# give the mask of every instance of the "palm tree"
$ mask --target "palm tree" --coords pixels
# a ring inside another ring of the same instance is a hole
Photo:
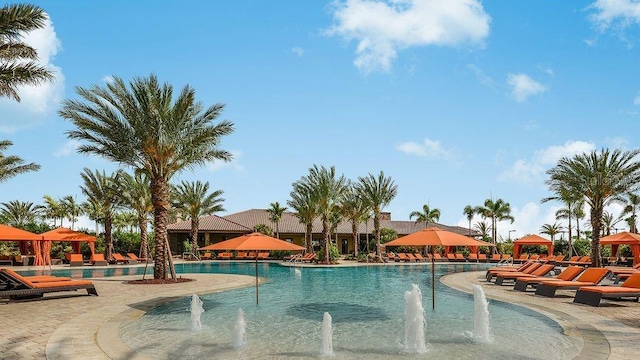
[[[40,165],[34,163],[24,164],[24,160],[17,156],[11,155],[4,156],[4,152],[7,148],[13,144],[10,140],[4,140],[0,142],[0,183],[9,179],[17,175],[31,171],[36,171],[40,169]]]
[[[321,219],[323,226],[322,232],[324,241],[325,257],[326,264],[330,264],[330,226],[332,218],[337,211],[339,211],[340,201],[346,188],[346,180],[343,175],[337,176],[335,167],[326,168],[322,166],[313,165],[309,170],[309,174],[301,179],[294,187],[299,186],[303,188],[303,192],[307,193],[311,195],[311,199],[315,202],[317,214]]]
[[[120,199],[123,204],[133,210],[137,216],[137,223],[140,233],[141,243],[139,253],[139,258],[148,259],[148,227],[149,217],[153,210],[153,206],[151,200],[150,187],[150,183],[147,177],[139,171],[135,175],[131,175],[123,171],[119,171],[116,176],[119,189]]]
[[[215,190],[209,194],[209,182],[203,183],[199,181],[192,182],[182,181],[180,185],[175,186],[172,191],[173,199],[172,203],[173,207],[179,211],[185,219],[191,220],[191,228],[190,233],[192,257],[197,258],[198,241],[199,219],[202,216],[210,215],[216,212],[220,212],[225,211],[222,204],[225,200],[219,196],[223,195],[223,190]]]
[[[546,182],[550,190],[556,194],[560,188],[565,188],[572,192],[582,194],[586,203],[590,208],[590,222],[592,227],[591,256],[593,266],[600,267],[601,263],[600,252],[600,237],[604,207],[611,201],[620,197],[626,193],[635,191],[640,185],[640,163],[635,158],[640,154],[640,150],[622,151],[617,149],[612,152],[606,149],[599,151],[577,155],[572,158],[563,157],[554,168],[547,170],[549,178]]]
[[[265,224],[256,224],[253,229],[254,232],[257,232],[268,236],[272,236],[274,235],[273,230],[272,228]]]
[[[352,229],[352,235],[354,246],[354,257],[358,257],[359,236],[358,232],[359,224],[365,220],[365,216],[368,215],[369,210],[357,191],[357,187],[353,184],[349,184],[341,202],[342,215],[351,223]]]
[[[219,148],[222,137],[233,132],[233,124],[228,121],[213,123],[221,114],[225,105],[217,104],[205,109],[201,103],[195,100],[195,90],[186,85],[177,97],[173,99],[173,87],[168,83],[160,84],[154,74],[146,78],[134,78],[128,86],[117,76],[103,88],[94,85],[91,89],[77,88],[77,92],[86,103],[75,100],[64,100],[60,116],[73,122],[78,129],[68,132],[68,138],[87,141],[78,148],[79,152],[99,155],[115,162],[129,166],[147,175],[150,179],[152,203],[154,208],[155,246],[154,279],[167,279],[167,261],[174,277],[166,230],[170,200],[170,179],[179,171],[206,164],[216,160],[229,161],[233,158],[230,153]]]
[[[374,234],[376,241],[376,256],[381,259],[381,249],[380,216],[383,208],[390,204],[397,194],[397,187],[391,177],[386,177],[381,170],[377,177],[371,174],[366,177],[359,177],[358,192],[369,209],[373,212],[374,226]]]
[[[490,225],[483,221],[478,221],[474,226],[474,230],[478,232],[481,236],[483,241],[485,241],[490,237],[491,227]]]
[[[64,209],[66,214],[65,214],[68,220],[71,221],[71,229],[74,230],[75,224],[79,217],[82,213],[82,209],[80,205],[76,202],[74,196],[68,195],[61,199],[62,206]]]
[[[556,223],[552,224],[543,224],[540,229],[540,233],[549,235],[551,237],[551,241],[554,242],[555,238],[555,236],[561,232],[562,231],[562,227],[559,223]]]
[[[420,211],[414,211],[409,214],[409,220],[416,216],[416,222],[425,222],[425,228],[427,228],[429,223],[436,223],[439,219],[441,214],[440,210],[436,208],[430,209],[429,204],[423,204],[422,212]]]
[[[474,207],[470,206],[472,205],[467,205],[463,210],[463,215],[465,215],[469,223],[469,229],[468,236],[471,236],[471,223],[474,216],[476,212],[475,211]]]
[[[577,240],[581,240],[580,222],[585,216],[584,207],[585,203],[584,199],[579,199],[581,200],[577,201],[573,209],[573,216],[576,220],[576,236]]]
[[[18,86],[25,85],[39,85],[54,78],[53,73],[37,63],[38,55],[36,49],[22,42],[21,39],[25,33],[38,29],[43,28],[48,17],[42,8],[28,4],[8,4],[0,8],[0,96],[11,98],[19,102],[20,98],[18,91]]]
[[[83,194],[87,196],[89,202],[99,205],[104,220],[105,238],[105,258],[110,259],[114,250],[113,246],[112,229],[113,214],[117,203],[117,187],[115,181],[115,175],[108,175],[103,171],[92,171],[85,167],[81,174],[84,184],[81,188]]]
[[[548,197],[541,200],[542,204],[554,200],[562,202],[565,206],[565,207],[558,209],[555,214],[556,220],[561,220],[566,219],[568,223],[567,230],[568,228],[568,253],[570,257],[572,253],[572,219],[574,215],[576,207],[580,201],[581,194],[576,194],[564,188],[559,188],[555,196]]]
[[[630,229],[630,233],[637,233],[637,223],[636,219],[637,219],[636,213],[640,208],[640,195],[631,192],[627,194],[627,199],[625,207],[623,211],[623,215],[632,214],[626,219],[624,219],[628,222]]]
[[[284,213],[287,209],[286,207],[281,207],[278,201],[274,203],[270,203],[270,207],[266,210],[269,215],[269,220],[273,222],[275,225],[276,232],[276,236],[279,240],[279,225]]]
[[[313,222],[318,217],[318,213],[316,204],[310,189],[307,187],[301,179],[292,184],[293,189],[290,194],[291,200],[287,200],[287,204],[295,211],[294,214],[299,220],[299,222],[305,225],[305,246],[307,252],[313,252],[312,239]]]
[[[31,202],[25,202],[17,200],[14,200],[7,203],[0,203],[0,208],[1,216],[6,219],[9,225],[16,227],[21,227],[28,223],[33,222],[39,214],[39,207]]]
[[[475,209],[477,214],[481,215],[484,218],[490,218],[491,222],[492,238],[494,243],[497,243],[497,223],[500,221],[508,220],[512,223],[514,222],[514,218],[511,214],[510,204],[502,199],[497,199],[494,203],[493,199],[486,199],[483,206],[478,207]]]
[[[46,219],[53,219],[53,226],[56,227],[57,219],[60,219],[60,226],[62,226],[62,222],[65,215],[63,207],[60,201],[55,200],[54,198],[49,195],[44,195],[43,197],[44,201],[44,205],[42,205],[42,216]]]
[[[99,224],[104,222],[104,212],[100,203],[96,202],[96,200],[89,199],[81,204],[83,212],[87,215],[89,219],[95,222],[95,231],[96,237],[99,233]]]

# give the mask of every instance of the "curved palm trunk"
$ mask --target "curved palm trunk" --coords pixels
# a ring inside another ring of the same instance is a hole
[[[312,223],[307,223],[306,226],[305,241],[305,245],[307,249],[307,253],[309,253],[313,252],[312,243]]]
[[[138,218],[138,222],[140,233],[141,242],[139,254],[139,257],[146,259],[148,259],[148,254],[149,256],[147,249],[148,249],[147,238],[147,224],[146,220],[144,216],[139,216]]]
[[[378,211],[374,216],[374,229],[376,241],[376,255],[378,259],[382,259],[381,252],[381,244],[380,223],[380,215]]]
[[[154,210],[155,240],[155,246],[154,279],[166,279],[168,274],[167,263],[167,256],[171,256],[167,244],[167,229],[166,229],[168,217],[167,211],[169,206],[169,187],[167,183],[159,179],[151,179],[151,191],[152,203]]]
[[[279,234],[280,236],[279,231],[279,222],[280,221],[276,222],[276,238],[279,239],[280,239]]]
[[[192,217],[191,222],[191,228],[190,232],[191,242],[191,253],[192,257],[197,258],[198,240],[199,219],[196,215],[196,217]]]
[[[112,233],[112,219],[111,214],[107,212],[105,215],[105,256],[106,259],[111,259],[112,255],[114,251]]]
[[[600,248],[600,237],[602,222],[602,217],[603,211],[602,206],[598,208],[592,208],[590,212],[591,212],[591,223],[593,231],[592,234],[591,252],[592,264],[593,267],[601,267]]]
[[[325,256],[325,262],[326,264],[330,264],[330,230],[329,225],[328,223],[323,221],[323,236],[324,240]]]
[[[572,255],[572,226],[571,213],[571,209],[572,208],[568,207],[568,237],[569,235],[568,244],[568,256],[571,257]]]
[[[357,260],[358,252],[358,225],[354,220],[352,223],[352,233],[354,244],[354,255],[356,258]]]

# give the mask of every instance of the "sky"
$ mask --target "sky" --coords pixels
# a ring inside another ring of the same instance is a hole
[[[498,231],[504,239],[539,232],[541,225],[554,223],[559,203],[541,203],[541,199],[552,195],[545,186],[546,172],[562,157],[605,148],[637,149],[640,109],[640,2],[629,0],[565,1],[391,0],[173,1],[127,1],[89,2],[77,0],[60,2],[34,1],[50,15],[46,28],[25,35],[25,41],[39,50],[40,62],[56,73],[56,82],[44,86],[21,88],[22,103],[0,98],[0,137],[15,143],[5,153],[42,165],[40,171],[18,176],[0,184],[0,202],[19,200],[42,204],[44,194],[59,198],[71,195],[84,202],[80,174],[84,168],[114,172],[118,165],[101,158],[76,153],[77,143],[66,138],[73,125],[57,115],[62,100],[77,98],[75,87],[103,86],[115,75],[126,81],[155,74],[177,90],[190,84],[203,105],[226,104],[221,118],[234,122],[234,133],[223,138],[220,147],[234,154],[232,163],[217,162],[176,175],[172,182],[200,180],[224,192],[226,214],[287,202],[293,184],[314,165],[332,167],[352,181],[382,171],[394,180],[399,192],[386,209],[394,220],[409,220],[409,214],[426,204],[441,211],[441,224],[469,226],[462,212],[465,205],[480,206],[489,198],[509,201],[515,223],[500,223]],[[79,224],[93,228],[85,218]],[[608,210],[619,213],[619,204]]]

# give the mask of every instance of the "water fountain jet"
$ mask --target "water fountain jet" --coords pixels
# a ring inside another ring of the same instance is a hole
[[[201,315],[204,311],[203,306],[203,301],[195,294],[193,294],[192,297],[190,309],[191,317],[191,331],[198,331],[202,329],[201,319]]]
[[[247,344],[246,329],[246,322],[244,318],[244,314],[241,308],[239,308],[237,313],[237,317],[232,330],[232,345],[235,347],[241,347]]]
[[[474,330],[473,334],[476,341],[482,343],[490,343],[492,339],[491,338],[489,320],[488,302],[482,286],[473,284],[474,304]]]
[[[406,352],[413,353],[423,353],[427,351],[425,339],[425,332],[426,322],[424,316],[424,309],[422,303],[422,296],[421,291],[417,285],[413,283],[411,291],[406,291],[404,296],[405,302],[405,340],[404,347]]]
[[[334,356],[333,348],[332,339],[333,334],[332,323],[332,318],[328,312],[325,312],[323,316],[322,329],[321,327],[322,339],[322,356]]]

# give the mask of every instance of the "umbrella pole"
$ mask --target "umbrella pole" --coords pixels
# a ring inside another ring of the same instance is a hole
[[[432,308],[434,311],[435,307],[435,261],[434,256],[433,245],[431,249],[432,250],[431,263],[432,283]]]
[[[256,305],[258,305],[259,301],[259,297],[258,278],[258,264],[257,257],[256,255],[255,262],[255,271],[256,289]]]

